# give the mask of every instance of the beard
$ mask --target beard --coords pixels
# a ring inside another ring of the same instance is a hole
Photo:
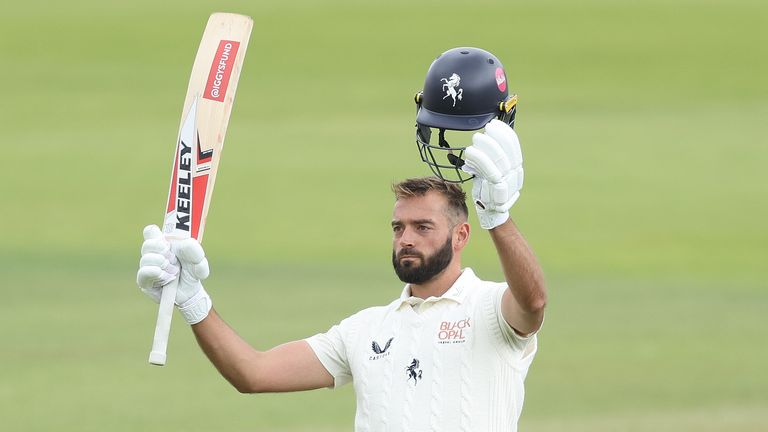
[[[441,272],[446,268],[453,258],[452,241],[450,236],[441,248],[436,251],[433,255],[426,257],[415,249],[405,248],[398,253],[392,252],[392,262],[395,272],[401,281],[410,284],[421,284],[430,280]],[[418,259],[401,262],[402,256],[418,257]],[[420,266],[416,261],[421,261]]]

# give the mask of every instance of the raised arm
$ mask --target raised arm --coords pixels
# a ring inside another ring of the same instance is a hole
[[[512,220],[508,218],[506,222],[489,231],[495,245],[509,289],[504,294],[502,298],[502,313],[506,321],[521,335],[525,335],[538,331],[543,321],[547,295],[542,270],[528,244]]]
[[[195,239],[182,240],[172,245],[164,239],[158,227],[151,226],[146,228],[137,282],[142,291],[156,302],[160,299],[162,288],[181,272],[175,302],[185,320],[190,324],[201,348],[221,374],[239,391],[245,393],[297,391],[328,387],[334,384],[334,379],[321,363],[306,341],[289,342],[264,352],[257,351],[234,332],[219,316],[212,307],[212,301],[200,282],[209,275],[208,263],[202,248]]]
[[[486,125],[484,133],[473,134],[473,144],[465,150],[465,165],[461,168],[475,176],[472,193],[481,227],[489,231],[497,250],[509,289],[504,295],[502,301],[502,313],[505,319],[518,333],[525,335],[537,331],[541,325],[547,298],[546,290],[541,269],[533,253],[520,232],[509,217],[509,210],[519,197],[523,182],[523,159],[518,138],[513,129],[505,123],[497,120],[493,120]]]

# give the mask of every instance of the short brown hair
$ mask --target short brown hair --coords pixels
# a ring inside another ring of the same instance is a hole
[[[392,190],[398,200],[424,196],[431,191],[437,192],[446,198],[448,203],[446,210],[446,214],[454,225],[460,222],[466,222],[468,215],[468,209],[466,203],[466,194],[457,184],[453,183],[447,182],[437,177],[410,178],[392,185]]]

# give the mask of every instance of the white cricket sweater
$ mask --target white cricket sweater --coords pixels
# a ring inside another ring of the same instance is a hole
[[[336,388],[353,380],[357,400],[355,432],[391,431],[414,432],[430,431],[435,432],[516,432],[524,397],[524,380],[537,348],[536,335],[521,338],[502,318],[500,307],[506,284],[481,281],[470,268],[466,268],[454,284],[443,296],[424,300],[410,296],[410,287],[406,285],[400,298],[385,306],[366,309],[344,320],[326,332],[306,339],[321,362],[334,378]]]

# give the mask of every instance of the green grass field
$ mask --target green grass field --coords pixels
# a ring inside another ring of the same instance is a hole
[[[199,352],[190,331],[176,317],[166,369],[146,365],[157,308],[134,285],[143,225],[159,222],[166,195],[170,159],[191,64],[208,14],[218,9],[252,15],[255,26],[230,125],[205,241],[213,272],[206,285],[223,317],[259,349],[311,335],[368,305],[388,303],[402,288],[389,266],[392,180],[428,174],[413,144],[414,97],[433,56],[453,46],[480,46],[493,52],[506,64],[511,88],[521,96],[517,127],[525,153],[526,187],[512,214],[539,256],[548,278],[550,302],[538,356],[529,374],[520,431],[768,431],[768,256],[767,199],[768,35],[763,29],[768,3],[748,0],[467,2],[449,1],[296,1],[288,2],[70,2],[61,5],[31,0],[6,6],[0,16],[2,173],[0,225],[0,429],[18,431],[351,431],[355,405],[351,387],[294,394],[243,396],[230,387]],[[491,242],[478,226],[464,260],[486,278],[501,279]]]

